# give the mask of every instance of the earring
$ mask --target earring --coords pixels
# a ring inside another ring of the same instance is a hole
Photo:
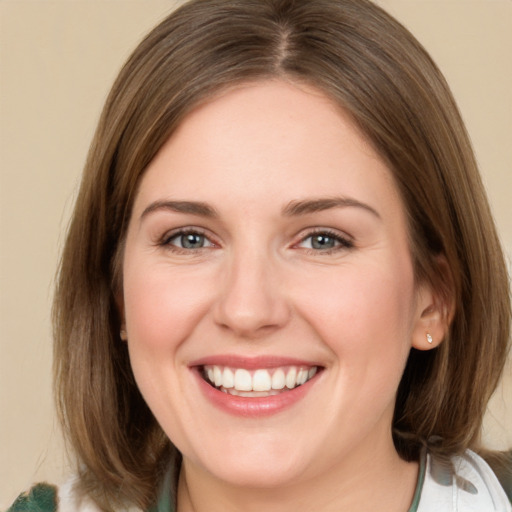
[[[430,345],[431,344],[433,343],[433,339],[430,333],[428,333],[426,335],[427,341]]]
[[[121,329],[119,333],[121,341],[127,341],[128,337],[127,336],[127,331],[125,329]]]

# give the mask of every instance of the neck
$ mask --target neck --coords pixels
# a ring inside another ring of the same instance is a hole
[[[238,512],[242,510],[249,512],[307,512],[314,510],[320,512],[341,511],[360,512],[377,509],[381,512],[407,512],[411,504],[416,486],[418,471],[418,463],[408,463],[400,459],[391,441],[387,446],[374,446],[365,453],[353,454],[335,466],[319,474],[299,478],[285,486],[270,488],[262,488],[236,485],[216,479],[212,474],[184,459],[178,486],[178,512]]]

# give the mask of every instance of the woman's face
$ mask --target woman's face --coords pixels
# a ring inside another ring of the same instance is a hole
[[[430,294],[415,287],[404,209],[389,169],[346,116],[318,91],[271,80],[230,90],[190,114],[151,162],[141,182],[129,226],[123,264],[123,306],[130,357],[137,384],[157,420],[184,457],[184,468],[240,485],[275,486],[318,476],[344,463],[363,460],[381,450],[392,450],[391,425],[396,392],[412,342],[427,335],[422,314],[429,304]]]

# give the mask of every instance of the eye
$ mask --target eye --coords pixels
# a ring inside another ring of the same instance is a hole
[[[341,249],[353,248],[353,242],[343,237],[338,234],[327,231],[319,231],[310,234],[302,239],[297,246],[317,252],[327,252],[327,253]]]
[[[163,241],[163,245],[175,247],[180,249],[191,250],[196,250],[214,246],[214,244],[203,234],[196,231],[183,231],[181,232],[175,233],[168,237]]]

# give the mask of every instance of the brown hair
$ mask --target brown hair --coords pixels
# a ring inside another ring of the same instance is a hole
[[[416,459],[419,446],[426,444],[437,454],[448,456],[477,445],[483,414],[502,372],[508,348],[510,320],[509,284],[503,257],[467,134],[446,82],[424,49],[404,27],[367,0],[194,0],[175,11],[145,38],[124,66],[108,97],[90,150],[62,258],[54,308],[56,393],[61,419],[78,462],[82,489],[106,510],[126,501],[145,508],[154,501],[159,480],[172,459],[178,465],[180,457],[157,423],[139,393],[131,371],[126,345],[119,340],[120,321],[116,304],[124,237],[137,187],[144,170],[189,111],[224,88],[244,82],[277,78],[306,83],[319,89],[349,113],[392,170],[408,215],[412,255],[418,281],[427,281],[447,304],[454,303],[450,332],[439,348],[424,352],[412,350],[398,392],[393,426],[396,448],[404,459]]]

